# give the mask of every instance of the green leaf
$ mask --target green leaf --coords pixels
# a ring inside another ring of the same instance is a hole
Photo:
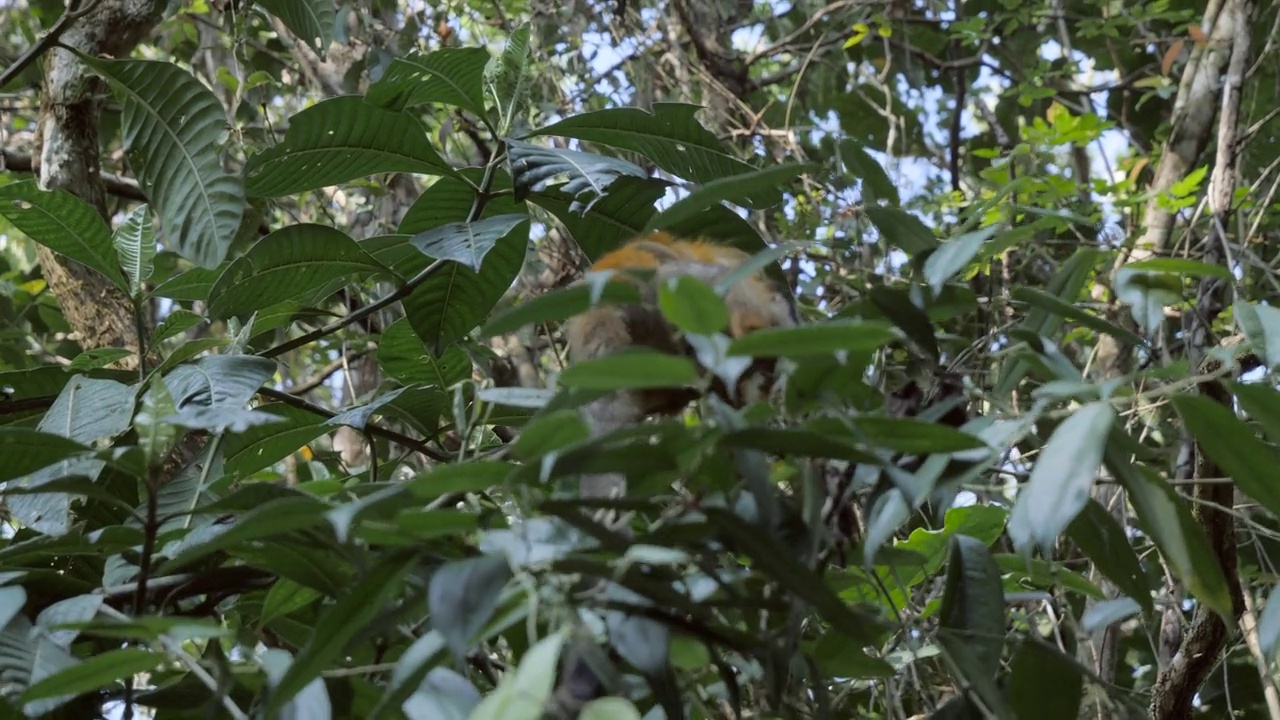
[[[958,429],[937,423],[910,418],[897,418],[866,415],[852,420],[854,427],[879,447],[907,453],[949,453],[988,447],[981,439]]]
[[[503,483],[519,467],[511,463],[494,461],[480,461],[437,466],[433,469],[420,474],[408,483],[408,488],[421,502],[427,502],[443,496],[455,493],[483,492]]]
[[[521,303],[496,314],[478,333],[484,338],[514,332],[527,326],[561,322],[588,309],[593,306],[593,295],[599,292],[599,297],[594,299],[594,305],[640,302],[640,292],[634,284],[623,282],[610,282],[596,288],[588,284],[579,284],[530,298]]]
[[[390,376],[407,386],[418,384],[441,389],[449,388],[472,377],[472,361],[466,351],[458,345],[451,345],[437,357],[431,355],[421,339],[415,335],[409,321],[402,317],[385,330],[379,343],[377,358],[380,367]]]
[[[704,511],[712,525],[722,532],[733,547],[749,556],[759,570],[795,596],[810,604],[817,613],[836,630],[846,635],[857,645],[873,644],[877,629],[877,623],[850,607],[833,592],[820,576],[790,555],[777,540],[729,512],[719,508],[704,507]]]
[[[163,377],[156,377],[144,394],[138,410],[134,418],[134,426],[138,436],[138,444],[146,457],[149,467],[161,467],[172,449],[178,433],[173,424],[164,420],[176,412],[176,405]]]
[[[79,695],[103,688],[115,682],[142,672],[153,670],[166,660],[164,655],[140,648],[125,648],[107,651],[57,672],[35,683],[22,694],[22,702],[29,703],[37,700],[65,695]]]
[[[617,158],[576,150],[544,147],[512,139],[507,139],[509,165],[515,186],[517,200],[523,200],[530,193],[544,186],[556,176],[565,176],[566,180],[557,189],[571,197],[570,211],[582,211],[606,194],[607,189],[616,181],[623,178],[647,178],[647,173],[636,164]],[[577,201],[584,194],[588,196],[584,206]]]
[[[839,459],[869,465],[877,465],[881,462],[873,455],[857,448],[852,440],[810,430],[787,428],[745,427],[725,434],[720,441],[724,446],[754,449],[784,457],[809,457]]]
[[[1280,585],[1273,588],[1259,616],[1257,630],[1261,656],[1269,664],[1274,661],[1277,648],[1280,644]]]
[[[149,347],[154,346],[206,321],[204,317],[194,312],[176,306],[167,314],[162,322],[157,326],[149,343]]]
[[[770,328],[756,331],[735,340],[729,345],[728,354],[756,357],[805,357],[840,352],[855,354],[873,351],[881,348],[897,337],[890,325],[883,322],[829,321],[788,328]]]
[[[223,169],[218,146],[227,129],[227,117],[220,101],[206,86],[179,66],[168,62],[136,60],[109,60],[81,55],[82,60],[106,78],[123,105],[123,135],[130,162],[150,203],[161,218],[166,246],[202,267],[216,268],[224,259],[244,217],[245,197],[241,179]]]
[[[154,260],[157,250],[157,244],[148,204],[142,204],[135,208],[113,234],[113,243],[125,272],[132,294],[136,297],[142,294],[144,283],[149,280],[154,270]]]
[[[320,417],[301,409],[277,402],[258,406],[258,410],[280,418],[278,422],[249,428],[243,432],[223,437],[226,476],[232,479],[243,479],[273,464],[297,451],[330,430]]]
[[[1147,332],[1154,332],[1164,322],[1164,308],[1182,302],[1183,298],[1182,279],[1178,276],[1154,272],[1141,272],[1126,266],[1115,273],[1113,286],[1116,296],[1120,301],[1130,306],[1131,314],[1141,329]]]
[[[1280,393],[1268,384],[1252,383],[1232,383],[1230,387],[1241,407],[1253,421],[1257,423],[1272,443],[1280,443]]]
[[[1255,352],[1262,356],[1268,370],[1272,370],[1280,364],[1280,308],[1258,303],[1249,303],[1237,301],[1233,306],[1233,314],[1237,325],[1246,336]]]
[[[620,697],[605,697],[591,701],[584,706],[579,716],[580,720],[641,720],[641,714],[634,704],[630,700]]]
[[[916,256],[936,248],[940,245],[933,232],[916,217],[908,212],[894,208],[878,207],[865,207],[864,211],[868,218],[879,230],[882,241],[885,245],[899,248],[910,256]]]
[[[1167,257],[1168,258],[1153,258],[1128,263],[1125,267],[1134,271],[1172,274],[1181,276],[1204,277],[1214,277],[1230,281],[1235,279],[1228,268],[1221,266],[1188,259]]]
[[[1099,571],[1112,582],[1126,595],[1137,601],[1145,612],[1153,612],[1151,591],[1140,561],[1130,544],[1124,529],[1108,511],[1091,498],[1086,504],[1082,511],[1068,526],[1067,533],[1075,544],[1094,563]]]
[[[84,372],[105,367],[122,359],[135,355],[134,351],[121,348],[100,348],[92,350],[88,350],[77,355],[67,367],[71,372]]]
[[[412,115],[382,109],[357,96],[341,96],[317,103],[292,117],[284,141],[249,158],[244,170],[248,191],[256,197],[279,197],[344,183],[376,174],[398,172],[437,175],[453,175],[454,171],[430,144],[426,128]]]
[[[1039,720],[1076,720],[1082,700],[1084,671],[1074,659],[1065,655],[1062,651],[1037,639],[1025,638],[1012,659],[1011,672],[1008,684],[1010,708],[1018,718],[1035,718]]]
[[[1140,336],[1120,326],[1114,324],[1094,314],[1035,288],[1024,286],[1012,288],[1011,296],[1016,300],[1027,303],[1037,309],[1063,319],[1074,321],[1097,332],[1103,333],[1140,347],[1147,347],[1147,341]]]
[[[481,695],[465,676],[447,667],[438,667],[430,670],[416,691],[401,706],[408,720],[466,720],[481,700]]]
[[[255,0],[256,3],[281,20],[287,28],[312,50],[323,58],[332,41],[336,14],[333,3],[322,0]]]
[[[1121,449],[1123,441],[1133,442],[1121,431],[1115,428],[1105,456],[1107,468],[1123,486],[1145,533],[1152,539],[1174,576],[1181,580],[1196,598],[1215,611],[1228,622],[1233,622],[1233,606],[1222,569],[1210,546],[1203,530],[1193,517],[1184,499],[1167,483],[1148,468],[1132,461],[1132,456]]]
[[[912,301],[912,296],[916,294],[904,288],[888,287],[872,287],[868,295],[874,307],[903,332],[909,340],[917,346],[935,362],[939,356],[939,349],[934,327],[929,315]]]
[[[279,681],[271,695],[266,712],[268,717],[276,717],[275,712],[287,701],[318,677],[322,671],[331,668],[348,643],[370,623],[382,610],[384,605],[400,588],[402,578],[413,565],[405,559],[393,557],[381,563],[349,588],[349,592],[341,596],[321,613],[309,640]]]
[[[1280,456],[1272,447],[1259,440],[1251,429],[1236,417],[1233,411],[1205,397],[1186,395],[1175,395],[1171,400],[1185,426],[1194,436],[1201,451],[1235,481],[1237,487],[1273,513],[1280,513],[1280,488],[1275,481],[1275,470],[1280,461]]]
[[[438,355],[447,347],[468,333],[484,320],[498,301],[509,289],[522,268],[526,255],[529,224],[523,221],[505,238],[501,240],[486,254],[479,273],[457,262],[446,263],[401,303],[413,329],[433,354]],[[417,254],[424,268],[428,259],[425,255]],[[401,270],[406,271],[414,265],[409,265]],[[445,181],[439,181],[432,188],[440,185]]]
[[[497,242],[510,235],[515,228],[529,219],[525,214],[510,214],[490,217],[470,223],[450,223],[414,235],[410,242],[422,253],[434,259],[455,261],[477,272],[481,271],[484,258],[493,248]]]
[[[529,99],[532,84],[529,64],[530,52],[530,24],[524,23],[515,28],[510,34],[500,56],[486,67],[485,82],[487,96],[491,98],[500,119],[496,133],[501,136],[509,135],[518,118],[523,118]]]
[[[704,185],[718,179],[750,172],[755,169],[727,152],[722,143],[695,118],[700,106],[680,103],[653,103],[651,113],[632,107],[610,109],[576,115],[535,131],[530,135],[553,135],[575,138],[634,152],[649,160],[666,172]],[[744,199],[750,208],[760,208],[778,201],[778,192],[773,189]]]
[[[330,508],[327,504],[307,496],[298,495],[268,501],[238,517],[232,523],[201,526],[191,531],[179,542],[169,549],[170,560],[162,565],[162,572],[173,572],[215,552],[267,538],[315,527],[323,522],[324,514]]]
[[[717,206],[724,202],[755,197],[765,197],[801,174],[815,171],[818,166],[809,162],[778,165],[706,182],[702,186],[651,219],[643,232],[648,232],[671,227],[688,220],[711,206]]]
[[[415,52],[393,60],[380,79],[370,85],[366,101],[387,109],[397,110],[429,103],[438,103],[458,107],[470,112],[478,118],[486,118],[483,83],[485,68],[490,59],[489,51],[479,47],[465,48],[445,48],[426,53]]]
[[[221,273],[221,269],[212,269],[196,267],[175,276],[159,284],[148,294],[152,297],[161,297],[175,300],[204,301],[217,279]]]
[[[622,176],[613,181],[602,198],[597,198],[585,207],[571,195],[559,188],[551,188],[535,191],[528,195],[528,201],[546,210],[561,223],[589,260],[593,262],[609,251],[613,250],[632,238],[637,236],[655,212],[654,205],[664,196],[671,184],[659,178]]]
[[[209,312],[216,318],[242,317],[281,302],[296,300],[304,304],[319,301],[318,290],[327,291],[335,281],[355,280],[369,274],[389,271],[354,240],[338,230],[327,226],[311,224],[294,224],[276,231],[260,239],[242,256],[233,261],[220,276],[209,293]]]
[[[1009,535],[1020,552],[1027,556],[1034,545],[1049,551],[1058,537],[1085,507],[1102,461],[1110,429],[1115,418],[1115,412],[1109,402],[1102,401],[1083,406],[1058,426],[1035,461],[1028,482],[1020,491],[1008,524]]]
[[[699,377],[698,369],[694,362],[685,357],[653,352],[636,350],[602,358],[579,362],[565,369],[559,376],[561,384],[567,387],[595,390],[607,390],[681,387],[698,383]]]
[[[59,189],[49,192],[41,191],[34,179],[0,186],[0,213],[18,229],[36,242],[59,254],[74,260],[101,273],[116,286],[124,290],[128,289],[120,270],[117,254],[112,242],[109,228],[94,208],[69,192]]]
[[[505,557],[500,555],[475,557],[447,563],[438,568],[431,578],[428,595],[431,626],[444,636],[450,649],[459,660],[464,659],[476,640],[479,632],[487,625],[496,609],[503,588],[513,575],[512,571]]]
[[[707,284],[692,276],[678,276],[659,286],[658,303],[664,316],[677,327],[686,332],[701,335],[709,335],[724,330],[729,323],[729,312],[724,300]]]
[[[871,205],[877,200],[886,200],[891,206],[898,207],[901,203],[896,185],[889,177],[881,164],[875,160],[857,140],[847,139],[838,144],[837,149],[846,173],[862,180],[862,191],[865,204]]]
[[[20,585],[0,587],[0,628],[6,627],[23,608],[27,600],[26,590]]]
[[[957,533],[951,539],[945,588],[940,611],[938,641],[952,659],[961,677],[970,683],[989,708],[998,707],[998,696],[994,690],[994,678],[1000,664],[1005,632],[1004,600],[1000,571],[984,542]]]
[[[208,407],[243,407],[277,369],[275,361],[257,356],[211,355],[177,367],[165,377],[177,406],[181,408],[192,403]]]
[[[987,241],[994,235],[997,229],[994,225],[979,230],[963,234],[941,244],[924,262],[923,273],[935,295],[941,292],[943,286],[957,274],[964,270],[969,264],[982,250]]]
[[[540,640],[527,651],[515,671],[504,675],[496,690],[484,698],[471,714],[469,720],[539,720],[543,715],[543,709],[551,695],[559,664],[559,656],[565,639],[559,634],[553,634]]]

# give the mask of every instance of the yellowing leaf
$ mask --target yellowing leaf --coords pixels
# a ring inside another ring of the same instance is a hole
[[[888,25],[878,25],[876,29],[878,35],[883,38],[890,38],[893,33],[892,27]]]
[[[856,46],[865,39],[869,32],[869,28],[867,24],[863,23],[855,23],[852,27],[852,32],[850,36],[844,43],[843,48],[846,49]]]

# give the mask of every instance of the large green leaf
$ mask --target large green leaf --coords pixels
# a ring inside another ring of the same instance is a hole
[[[227,436],[223,441],[227,476],[236,479],[244,478],[269,466],[295,452],[331,429],[324,424],[323,418],[307,411],[280,403],[270,403],[256,408],[266,413],[279,417],[280,421],[250,428],[245,431]]]
[[[1085,671],[1075,659],[1065,654],[1061,650],[1038,639],[1029,637],[1023,640],[1012,661],[1011,673],[1008,684],[1010,707],[1018,718],[1036,718],[1040,720],[1077,720],[1082,698]]]
[[[388,272],[386,268],[349,236],[331,227],[314,224],[294,224],[271,233],[254,244],[247,253],[233,261],[218,279],[209,293],[210,313],[217,318],[243,316],[278,303],[293,300],[308,304],[321,299],[318,294],[329,289],[331,283],[348,279],[354,280],[371,273]]]
[[[624,177],[647,178],[647,174],[642,168],[628,161],[599,154],[561,148],[545,147],[511,139],[506,141],[509,164],[515,186],[517,199],[523,199],[530,193],[543,187],[556,176],[565,176],[565,182],[558,187],[574,199],[569,210],[580,210],[588,208],[597,200],[604,196],[611,184]],[[578,202],[583,195],[587,196],[584,203]]]
[[[886,200],[892,206],[901,205],[897,188],[880,163],[875,160],[857,140],[851,138],[843,141],[837,146],[839,158],[846,172],[862,181],[862,190],[864,201]]]
[[[241,224],[245,208],[244,189],[240,178],[224,170],[217,147],[228,125],[223,107],[215,95],[191,74],[169,62],[134,60],[107,60],[82,56],[85,62],[107,78],[123,105],[123,135],[130,162],[152,206],[159,212],[166,245],[201,267],[213,268],[222,262]]]
[[[439,103],[459,107],[481,118],[485,117],[484,91],[483,84],[485,67],[491,57],[484,48],[444,48],[428,53],[415,53],[393,60],[380,79],[371,85],[367,94],[368,101],[382,107],[396,110],[427,103]]]
[[[142,648],[124,648],[104,652],[75,665],[67,667],[33,684],[21,697],[26,702],[64,695],[78,695],[100,689],[138,673],[152,670],[165,661],[165,656]]]
[[[1048,550],[1087,503],[1102,461],[1107,439],[1116,414],[1109,402],[1103,401],[1083,406],[1057,427],[1035,462],[1029,481],[1020,491],[1009,522],[1009,534],[1016,547],[1025,554],[1029,554],[1033,546]]]
[[[272,360],[255,356],[235,355],[210,355],[191,363],[179,365],[164,378],[179,409],[189,405],[208,407],[243,407],[257,391],[276,371],[276,363]]]
[[[1145,612],[1152,612],[1153,604],[1149,584],[1137,555],[1128,541],[1125,530],[1103,506],[1091,499],[1086,504],[1081,513],[1072,521],[1067,530],[1073,542],[1096,564],[1098,571],[1114,583],[1119,589],[1138,603]]]
[[[469,558],[448,563],[438,568],[431,577],[428,598],[432,628],[443,635],[455,656],[460,659],[466,657],[481,630],[487,625],[496,609],[504,586],[513,574],[505,556],[496,555]]]
[[[421,338],[414,334],[412,326],[407,319],[401,318],[384,331],[380,340],[377,355],[378,362],[383,371],[406,386],[418,384],[445,389],[472,377],[472,362],[465,350],[457,345],[451,345],[437,357],[429,353]]]
[[[1189,395],[1176,395],[1171,400],[1185,426],[1197,440],[1198,448],[1234,480],[1239,489],[1257,501],[1273,514],[1280,514],[1280,486],[1275,481],[1275,472],[1280,456],[1273,447],[1258,439],[1254,432],[1238,418],[1232,410],[1204,397]]]
[[[603,144],[637,153],[671,174],[702,184],[752,171],[752,166],[729,154],[717,138],[699,123],[696,117],[699,106],[680,103],[653,103],[652,114],[638,108],[617,108],[579,114],[535,131],[530,135],[558,135]],[[777,202],[779,196],[776,190],[755,194],[743,200],[753,209]]]
[[[0,464],[0,482],[24,476],[88,450],[88,447],[62,435],[21,427],[0,427],[0,453],[6,461]]]
[[[349,592],[327,608],[316,622],[311,638],[276,686],[267,709],[267,716],[275,716],[275,711],[330,667],[349,642],[371,622],[394,592],[398,591],[402,578],[412,565],[404,559],[392,556],[380,563],[351,587]]]
[[[951,538],[945,589],[939,616],[938,642],[944,648],[960,678],[965,681],[997,717],[1009,718],[993,679],[1000,665],[1005,632],[1004,598],[1001,583],[1001,573],[984,542],[968,536],[956,533]]]
[[[886,207],[868,207],[863,209],[869,219],[879,230],[882,242],[888,246],[899,248],[904,252],[913,257],[939,247],[939,242],[933,232],[916,216],[904,210]]]
[[[1124,488],[1144,533],[1152,539],[1171,571],[1198,599],[1230,622],[1234,616],[1231,598],[1221,566],[1213,552],[1203,529],[1195,520],[1186,502],[1171,485],[1142,464],[1133,462],[1132,457],[1122,449],[1126,437],[1122,430],[1114,428],[1106,453],[1106,466]]]
[[[336,14],[333,3],[323,0],[255,0],[255,4],[259,5],[280,19],[288,29],[315,52],[323,57],[332,41]]]
[[[430,144],[426,128],[413,116],[380,108],[357,96],[342,96],[323,101],[293,116],[284,141],[249,158],[244,171],[249,192],[258,197],[278,197],[339,184],[379,173],[398,172],[439,175],[453,175],[453,170]]]
[[[760,197],[777,189],[801,174],[815,171],[818,166],[811,163],[789,163],[765,168],[714,180],[708,182],[651,219],[645,228],[646,232],[677,226],[696,216],[709,207],[753,197]]]
[[[127,430],[133,415],[134,391],[132,387],[110,380],[76,376],[66,385],[40,422],[38,429],[44,432],[54,433],[86,445],[113,438]],[[34,493],[11,496],[6,503],[13,517],[36,530],[47,534],[60,535],[69,531],[71,494],[63,492]],[[104,461],[80,455],[37,471],[24,478],[18,486],[28,489],[38,489],[41,485],[60,478],[80,476],[95,480],[103,468]]]
[[[897,337],[891,326],[883,322],[829,321],[790,328],[768,328],[748,334],[734,341],[728,348],[728,354],[758,357],[800,357],[829,354],[838,352],[861,353],[881,348]]]
[[[635,350],[597,359],[579,362],[565,369],[560,375],[560,382],[567,387],[601,390],[682,387],[698,382],[699,376],[696,364],[686,357],[647,351]]]
[[[65,190],[41,191],[34,180],[0,185],[0,213],[28,237],[55,252],[96,270],[121,289],[129,289],[121,273],[116,251],[112,244],[110,229],[93,207]]]
[[[475,271],[480,271],[485,257],[498,241],[508,236],[517,225],[528,219],[526,214],[509,214],[489,217],[473,222],[451,223],[439,226],[414,235],[411,240],[412,245],[429,257],[439,260],[450,260],[461,264]]]
[[[415,290],[409,298],[402,302],[411,325],[433,354],[438,355],[447,347],[481,323],[518,276],[526,257],[529,223],[524,221],[519,223],[487,253],[478,273],[458,262],[446,262],[442,268]]]
[[[532,192],[527,199],[549,212],[563,225],[586,256],[593,261],[639,234],[654,213],[654,205],[666,192],[671,183],[660,179],[623,176],[611,183],[606,194],[586,208],[559,187]]]
[[[148,204],[142,204],[135,208],[113,234],[113,245],[117,251],[132,293],[136,296],[142,293],[144,283],[149,280],[154,269],[154,260],[157,250],[157,244]]]

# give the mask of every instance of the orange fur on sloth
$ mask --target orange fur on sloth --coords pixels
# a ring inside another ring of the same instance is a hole
[[[659,232],[640,237],[598,259],[591,271],[619,271],[613,280],[632,282],[641,288],[642,303],[596,306],[566,322],[565,331],[572,362],[596,359],[640,346],[671,354],[689,354],[693,352],[655,305],[659,285],[678,276],[692,276],[708,284],[717,283],[750,259],[750,255],[738,249],[696,239],[684,240]],[[762,272],[757,271],[735,282],[723,296],[729,313],[728,335],[734,339],[761,328],[796,325],[795,309],[789,295],[774,285]],[[673,415],[698,395],[693,389],[654,389],[616,392],[588,404],[585,411],[594,434],[603,434],[655,414]],[[731,393],[719,384],[714,390],[730,403],[739,406],[768,392],[772,379],[773,363],[759,360]],[[612,494],[625,489],[625,479],[614,476],[595,476],[582,479],[581,492],[584,496]],[[652,271],[652,278],[644,281],[626,271]]]

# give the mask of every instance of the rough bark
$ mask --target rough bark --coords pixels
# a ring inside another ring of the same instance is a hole
[[[46,189],[64,188],[92,205],[106,219],[108,215],[105,190],[100,177],[99,111],[107,88],[74,54],[62,48],[52,48],[45,59],[44,82],[37,135],[39,183]],[[120,347],[137,350],[139,345],[130,298],[96,272],[41,247],[38,255],[47,283],[83,348]],[[126,56],[160,19],[151,0],[100,0],[92,10],[77,20],[62,36],[61,43],[91,55]]]

